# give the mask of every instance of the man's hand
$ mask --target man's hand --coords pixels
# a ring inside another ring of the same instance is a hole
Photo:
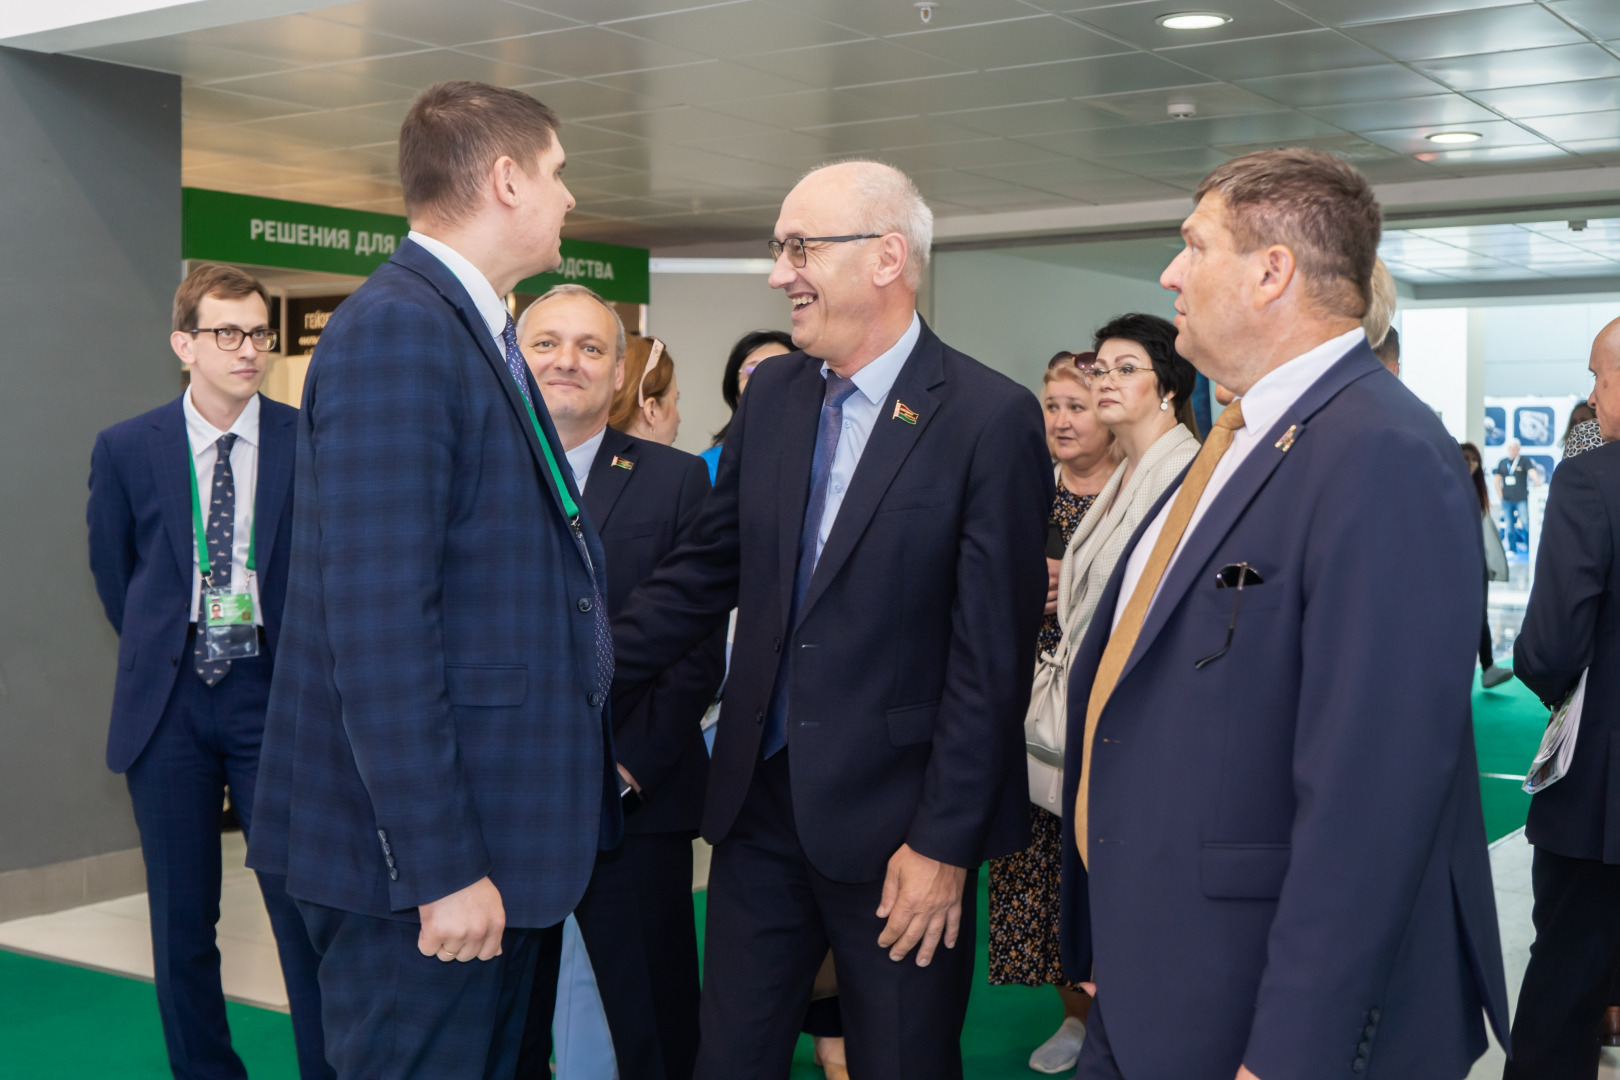
[[[1258,1080],[1258,1078],[1245,1066],[1240,1067],[1235,1080]]]
[[[1045,610],[1045,614],[1055,614],[1057,610],[1057,604],[1061,566],[1061,560],[1055,560],[1048,558],[1047,560],[1049,575],[1049,588]]]
[[[418,947],[423,956],[436,956],[442,961],[489,960],[500,954],[505,924],[504,906],[497,887],[487,877],[439,900],[419,906],[421,925]]]
[[[642,790],[640,786],[629,771],[622,764],[618,764],[617,769],[620,776],[637,794],[641,794]]]
[[[946,948],[954,948],[959,935],[966,870],[940,862],[917,853],[907,845],[902,845],[889,861],[877,916],[889,920],[878,940],[880,947],[888,949],[891,960],[899,961],[920,944],[916,961],[919,967],[928,966],[943,935]]]

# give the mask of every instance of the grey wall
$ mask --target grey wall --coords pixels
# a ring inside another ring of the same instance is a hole
[[[179,389],[177,365],[168,349],[169,311],[180,268],[180,79],[92,61],[0,49],[0,358],[0,654],[0,873],[133,847],[138,843],[122,778],[108,774],[103,758],[117,643],[96,598],[88,568],[84,511],[90,451],[97,430],[173,398]]]
[[[1174,295],[1152,282],[1021,257],[1017,249],[935,253],[933,271],[932,324],[943,340],[1038,392],[1048,359],[1060,349],[1079,351],[1089,348],[1094,330],[1115,315],[1136,311],[1172,318]]]

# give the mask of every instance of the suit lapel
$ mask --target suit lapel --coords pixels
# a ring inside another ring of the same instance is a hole
[[[543,485],[550,494],[561,515],[568,517],[530,420],[527,409],[502,352],[498,350],[482,316],[459,280],[438,258],[407,238],[390,259],[427,279],[456,311],[494,374],[512,410],[539,469]],[[561,470],[564,457],[560,443],[536,384],[525,366],[523,375],[545,435]]]
[[[942,344],[925,326],[909,359],[902,368],[878,415],[811,579],[799,617],[804,618],[853,551],[897,473],[938,411],[938,402],[930,390],[943,382]],[[903,421],[896,415],[900,401],[914,413],[914,422]]]
[[[819,362],[804,356],[799,372],[787,386],[788,404],[783,415],[773,418],[776,426],[774,442],[778,448],[778,475],[777,479],[780,610],[784,626],[791,610],[799,543],[808,502],[809,480],[826,383],[819,370]]]
[[[159,497],[165,529],[169,536],[180,573],[189,586],[194,561],[195,541],[190,488],[191,449],[181,399],[177,398],[163,412],[154,425],[150,447],[152,472]]]
[[[291,412],[281,419],[270,420],[270,411],[265,402],[261,401],[260,442],[253,522],[256,567],[264,568],[270,565],[278,530],[280,515],[292,477],[296,411]]]
[[[1364,342],[1335,363],[1278,419],[1211,502],[1198,526],[1184,538],[1181,549],[1161,582],[1158,597],[1151,606],[1135,646],[1119,676],[1121,683],[1152,643],[1213,554],[1285,458],[1289,448],[1306,436],[1306,421],[1354,381],[1378,370],[1378,362]],[[1288,429],[1293,428],[1293,439],[1279,445]],[[1151,523],[1158,509],[1144,523]]]
[[[602,532],[619,498],[631,478],[632,470],[613,466],[614,459],[621,457],[633,464],[637,458],[632,438],[610,427],[606,431],[588,473],[588,481],[582,503],[598,533]]]

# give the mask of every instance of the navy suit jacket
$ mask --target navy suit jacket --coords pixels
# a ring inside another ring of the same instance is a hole
[[[663,673],[645,696],[626,708],[614,702],[614,745],[617,757],[641,787],[643,806],[625,819],[625,833],[696,832],[700,826],[709,762],[700,723],[724,677],[724,631],[720,630]],[[609,612],[616,616],[631,593],[675,546],[694,520],[710,488],[707,466],[701,458],[652,441],[636,438],[609,427],[591,466],[583,504],[600,536],[607,562]]]
[[[181,398],[104,430],[97,437],[92,454],[87,514],[91,568],[105,613],[119,637],[118,664],[106,759],[113,772],[125,772],[143,752],[170,698],[179,670],[190,661],[185,638],[196,613],[190,611],[195,547],[190,488],[191,451]],[[266,655],[273,658],[278,644],[286,589],[292,521],[294,441],[297,410],[262,397],[254,514],[257,570]]]
[[[968,867],[1027,846],[1029,810],[1022,730],[1047,579],[1044,548],[1053,481],[1039,404],[1027,390],[950,348],[925,327],[875,424],[814,573],[796,625],[787,622],[825,382],[817,359],[794,352],[757,370],[729,430],[716,481],[689,539],[633,595],[614,624],[620,675],[628,685],[654,677],[722,625],[732,607],[739,609],[731,665],[713,757],[702,833],[716,843],[731,831],[759,761],[762,725],[784,648],[790,650],[789,760],[797,834],[812,865],[834,881],[877,881],[901,843],[947,864]],[[898,417],[897,401],[915,412],[915,424]]]
[[[286,624],[268,711],[249,860],[255,869],[284,874],[293,897],[370,916],[414,918],[416,908],[490,876],[502,894],[509,926],[548,927],[566,916],[586,887],[599,843],[617,843],[619,821],[608,715],[598,697],[592,592],[606,593],[601,546],[588,521],[581,523],[596,577],[594,588],[514,380],[470,298],[448,268],[409,241],[334,313],[310,364],[298,427],[297,478]],[[525,371],[538,416],[571,492],[564,456],[539,394]]]
[[[1065,815],[1062,937],[1064,966],[1070,978],[1096,977],[1110,1043],[1125,1076],[1229,1080],[1244,1063],[1262,1079],[1461,1078],[1486,1046],[1481,1005],[1506,1044],[1505,987],[1472,735],[1471,688],[1484,574],[1477,501],[1457,446],[1434,415],[1359,345],[1333,366],[1265,434],[1182,543],[1096,730],[1089,811],[1090,880],[1077,855],[1071,813]],[[1087,702],[1120,595],[1123,557],[1072,664],[1065,806],[1076,798]],[[1264,581],[1245,587],[1229,652],[1198,670],[1194,664],[1223,647],[1236,592],[1214,586],[1220,567],[1246,561]]]
[[[1532,798],[1526,833],[1532,844],[1566,857],[1620,864],[1620,609],[1615,590],[1620,587],[1620,443],[1609,443],[1561,463],[1553,474],[1537,560],[1535,583],[1514,649],[1513,672],[1552,708],[1573,691],[1584,669],[1589,673],[1574,756],[1567,775]]]

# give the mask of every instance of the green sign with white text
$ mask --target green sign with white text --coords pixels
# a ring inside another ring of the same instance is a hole
[[[406,219],[400,216],[185,187],[183,188],[182,258],[366,276],[388,259],[409,231]],[[519,283],[516,292],[539,293],[556,284],[570,281],[588,286],[610,301],[647,304],[649,297],[648,252],[644,249],[564,239],[561,246],[562,264],[556,272],[539,275]]]

